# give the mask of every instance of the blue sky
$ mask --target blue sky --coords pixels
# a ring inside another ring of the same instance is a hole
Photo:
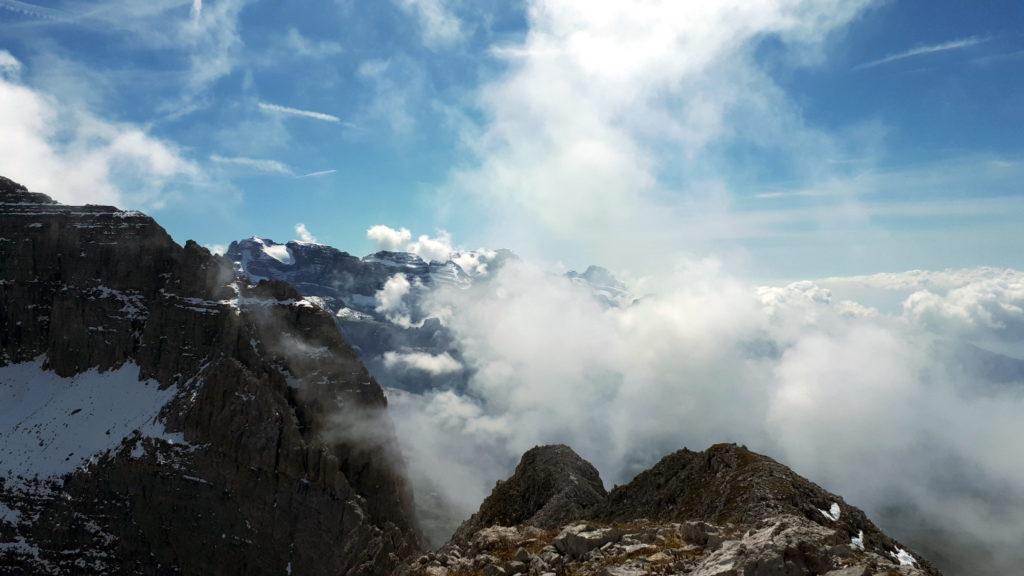
[[[592,261],[643,269],[641,254],[712,255],[758,278],[788,278],[981,265],[1024,267],[1024,131],[1024,8],[1012,1],[792,1],[736,10],[728,1],[692,11],[655,2],[635,11],[626,3],[589,3],[585,13],[560,0],[521,3],[433,0],[269,2],[263,1],[27,2],[0,0],[0,70],[6,88],[0,125],[11,135],[0,157],[0,172],[68,201],[109,201],[150,212],[180,241],[191,238],[212,246],[255,234],[280,240],[292,239],[300,221],[321,241],[361,255],[374,249],[366,228],[379,223],[433,236],[447,230],[457,247],[502,246],[576,267]],[[562,153],[579,145],[584,158]]]

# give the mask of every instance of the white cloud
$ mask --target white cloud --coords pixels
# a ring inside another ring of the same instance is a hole
[[[607,482],[621,483],[668,452],[686,446],[699,450],[715,442],[736,441],[770,454],[885,521],[888,531],[910,544],[935,543],[931,532],[918,532],[918,526],[954,526],[977,539],[999,567],[1013,566],[1014,543],[1024,536],[1024,462],[1008,457],[1024,431],[1023,371],[1018,383],[993,386],[983,373],[970,372],[949,353],[948,340],[965,347],[958,331],[908,322],[901,313],[887,314],[836,299],[828,290],[812,282],[756,288],[722,273],[713,262],[682,262],[653,281],[656,289],[630,307],[609,309],[567,278],[515,261],[492,274],[490,280],[467,290],[446,287],[429,297],[449,311],[448,321],[470,377],[466,394],[447,392],[403,397],[391,407],[415,475],[426,475],[468,513],[525,450],[536,444],[565,442],[596,464]],[[969,300],[1013,318],[1017,293],[1009,285],[996,292],[991,287]],[[885,514],[900,506],[916,525]],[[443,457],[450,470],[439,469],[432,463]],[[997,506],[975,506],[975,496]]]
[[[378,251],[400,251],[411,240],[412,236],[411,232],[407,228],[394,229],[384,225],[374,225],[367,230],[367,238],[376,243]]]
[[[16,80],[20,74],[22,66],[20,62],[9,52],[5,50],[0,50],[0,78],[8,78],[14,80]]]
[[[293,116],[315,119],[316,120],[334,123],[341,123],[341,119],[334,115],[321,112],[299,109],[266,102],[258,102],[259,109],[265,112]]]
[[[227,252],[228,246],[221,244],[204,244],[204,248],[205,247],[213,254],[219,255],[223,255]]]
[[[416,123],[414,106],[419,97],[424,82],[423,73],[419,65],[407,58],[395,58],[387,60],[379,59],[368,60],[360,64],[357,74],[371,88],[372,98],[361,113],[364,117],[382,122],[394,133],[403,136],[412,133]]]
[[[863,63],[854,67],[854,70],[860,70],[874,67],[897,61],[915,57],[956,50],[960,50],[978,45],[989,41],[989,38],[973,36],[932,45],[919,46],[905,51],[889,55],[879,59]]]
[[[462,370],[462,365],[447,352],[435,355],[422,352],[399,353],[390,351],[384,354],[383,358],[385,367],[389,369],[420,370],[434,376],[454,373]]]
[[[193,0],[189,19],[180,23],[175,35],[170,41],[177,48],[183,48],[190,53],[190,72],[188,78],[188,87],[195,93],[201,92],[214,82],[229,74],[236,66],[244,46],[239,29],[239,16],[246,4],[246,0],[223,0],[205,6],[201,0]],[[159,14],[153,29],[160,30],[168,28],[166,14]],[[176,22],[172,21],[169,28],[173,29]]]
[[[260,172],[290,175],[293,171],[285,164],[276,160],[266,159],[257,159],[245,157],[225,157],[215,154],[210,156],[210,160],[219,164],[233,165],[251,169]]]
[[[308,178],[324,176],[336,173],[338,171],[335,169],[324,170],[316,171],[296,176],[297,179],[302,178]]]
[[[385,314],[389,321],[404,327],[408,327],[412,325],[410,310],[405,298],[410,292],[413,286],[405,275],[401,273],[396,273],[386,281],[383,287],[374,294],[377,304],[375,311]]]
[[[974,281],[941,294],[926,290],[915,291],[904,301],[904,311],[911,319],[943,335],[957,335],[994,336],[1024,343],[1024,278],[1019,276],[1014,279],[995,278]]]
[[[451,254],[450,258],[470,276],[487,276],[490,262],[497,256],[497,252],[487,249],[480,249],[473,251],[465,251]]]
[[[444,262],[448,261],[453,251],[450,235],[443,230],[439,232],[437,237],[431,237],[427,235],[420,235],[417,240],[406,247],[406,251],[416,254],[426,262],[434,262],[432,261]]]
[[[283,51],[290,55],[311,58],[322,58],[339,55],[344,52],[343,47],[337,42],[322,40],[314,40],[302,35],[296,28],[290,28],[287,34],[283,37],[282,44]]]
[[[298,238],[301,242],[310,243],[314,244],[318,242],[315,236],[309,231],[304,223],[299,223],[295,225],[295,232]]]
[[[533,240],[535,252],[579,250],[585,256],[612,266],[656,259],[665,246],[698,246],[708,234],[718,235],[739,223],[721,216],[731,211],[732,197],[716,169],[723,161],[719,154],[730,142],[780,152],[778,156],[800,174],[817,171],[840,146],[826,135],[807,126],[798,110],[756,61],[756,47],[770,37],[795,61],[812,62],[830,33],[855,18],[870,1],[762,1],[680,2],[668,0],[639,3],[535,0],[527,5],[529,32],[521,43],[497,48],[497,54],[507,60],[506,72],[482,88],[477,99],[483,123],[465,134],[477,166],[454,174],[451,183],[502,224],[493,232],[504,244],[512,235],[517,247]],[[686,175],[681,181],[662,182],[661,174]],[[686,226],[679,226],[682,214],[690,217]]]
[[[201,174],[197,166],[185,158],[174,144],[151,136],[135,125],[105,121],[84,108],[63,106],[60,99],[38,91],[7,78],[0,78],[0,133],[5,134],[0,144],[4,175],[66,203],[99,203],[142,208],[159,209],[174,196],[175,183],[197,179]]]
[[[443,47],[452,45],[462,40],[463,36],[463,23],[446,5],[446,0],[395,0],[403,10],[415,16],[418,20],[424,43],[431,47]]]

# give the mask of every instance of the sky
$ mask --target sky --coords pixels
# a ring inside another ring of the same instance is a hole
[[[1014,127],[1024,125],[1024,10],[1017,1],[793,0],[702,3],[586,3],[586,10],[565,1],[313,0],[301,4],[252,0],[157,0],[28,2],[0,0],[0,173],[67,202],[110,203],[151,213],[180,242],[191,238],[211,247],[253,235],[284,241],[298,237],[299,222],[317,240],[360,255],[376,249],[366,230],[380,224],[450,241],[458,248],[501,247],[576,269],[594,262],[638,274],[657,266],[665,254],[712,255],[747,277],[778,280],[969,266],[1024,267],[1024,137]]]

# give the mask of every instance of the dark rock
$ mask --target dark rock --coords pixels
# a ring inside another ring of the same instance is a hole
[[[5,573],[108,574],[282,574],[291,569],[300,574],[389,574],[419,547],[410,497],[381,389],[337,331],[333,318],[283,282],[237,283],[230,263],[192,242],[180,246],[148,215],[102,206],[66,206],[0,178],[0,366],[45,358],[45,368],[68,377],[90,369],[112,370],[131,362],[139,367],[140,377],[177,390],[160,415],[166,431],[183,434],[187,446],[135,435],[43,491],[23,490],[8,478],[0,491],[0,503],[29,512],[33,520],[0,531],[0,565]]]
[[[499,482],[477,512],[456,532],[456,537],[469,535],[482,528],[495,525],[508,526],[527,524],[543,528],[553,528],[579,517],[589,507],[602,501],[606,494],[598,470],[565,445],[550,445],[533,448],[524,454],[514,473],[509,479]]]

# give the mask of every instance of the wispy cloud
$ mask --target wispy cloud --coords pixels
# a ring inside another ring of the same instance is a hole
[[[335,169],[330,169],[328,170],[324,170],[312,172],[305,174],[299,175],[295,177],[297,179],[323,176],[333,174],[338,171]]]
[[[975,46],[989,41],[991,38],[983,37],[974,36],[932,45],[919,46],[902,52],[888,55],[882,58],[857,65],[852,69],[859,70],[871,68],[901,60],[943,52],[963,49]]]
[[[271,103],[259,102],[258,105],[259,109],[265,112],[289,115],[314,119],[327,122],[337,123],[341,123],[341,119],[334,115],[326,113],[295,108]]]
[[[281,162],[270,159],[259,159],[244,157],[224,157],[216,154],[210,156],[210,160],[216,163],[221,164],[232,165],[247,168],[260,172],[290,175],[292,171],[288,166]]]
[[[3,9],[21,14],[26,16],[54,20],[64,19],[72,16],[65,12],[51,8],[36,5],[16,0],[0,0],[0,9]]]

